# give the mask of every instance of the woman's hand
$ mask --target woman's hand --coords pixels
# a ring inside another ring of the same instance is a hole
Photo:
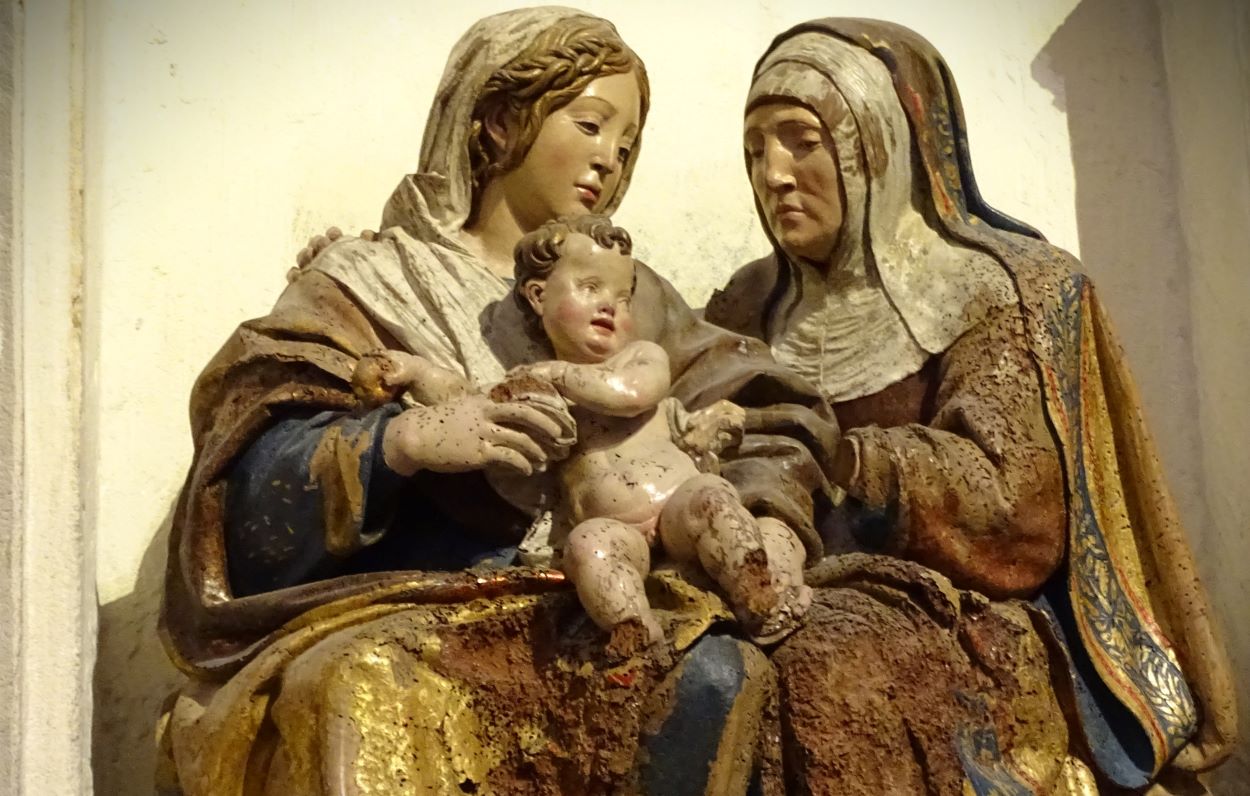
[[[386,464],[401,475],[412,475],[421,470],[440,472],[465,472],[499,465],[527,476],[546,465],[549,457],[546,450],[565,435],[557,422],[533,407],[511,402],[497,403],[480,394],[472,394],[450,403],[412,408],[393,418],[388,424],[383,437],[383,453]]]
[[[690,414],[685,421],[685,427],[682,434],[682,446],[690,452],[716,455],[729,448],[736,447],[742,440],[746,419],[746,410],[727,400],[719,400],[710,406]]]
[[[310,238],[306,246],[297,253],[296,262],[298,268],[303,268],[312,262],[318,254],[333,242],[341,238],[343,233],[338,227],[332,226],[326,230],[325,235],[318,235]]]
[[[305,267],[312,263],[319,254],[331,244],[343,237],[343,233],[338,227],[332,226],[322,235],[311,237],[306,245],[296,254],[296,266],[288,271],[288,282],[294,281]],[[372,241],[387,237],[385,233],[381,234],[371,230],[362,230],[358,237],[367,241]]]

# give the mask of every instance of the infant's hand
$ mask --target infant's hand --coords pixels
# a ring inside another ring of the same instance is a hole
[[[682,436],[682,444],[689,451],[700,454],[716,454],[740,444],[745,426],[746,414],[745,409],[727,400],[721,400],[688,416],[685,431]]]
[[[436,365],[421,357],[414,356],[406,364],[399,377],[408,388],[409,392],[419,404],[430,406],[448,403],[465,396],[471,392],[472,386],[468,380],[458,372]]]
[[[365,405],[371,407],[380,406],[396,399],[407,384],[398,378],[407,364],[404,358],[409,355],[396,351],[380,350],[364,354],[357,363],[352,375],[351,382],[354,394]]]
[[[390,350],[378,350],[364,355],[358,363],[352,377],[353,391],[365,405],[375,406],[395,400],[407,389],[419,404],[429,406],[444,404],[467,395],[471,386],[461,374],[434,364],[423,357],[405,352]]]

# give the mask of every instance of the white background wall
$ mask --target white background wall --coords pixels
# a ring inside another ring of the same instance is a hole
[[[307,238],[329,226],[372,227],[399,176],[414,167],[426,111],[450,46],[475,18],[515,4],[484,2],[440,4],[393,0],[355,9],[327,0],[211,4],[149,0],[83,0],[85,245],[84,314],[86,481],[85,516],[94,536],[100,616],[94,755],[96,786],[101,794],[149,794],[152,721],[174,677],[154,633],[169,515],[191,453],[185,403],[194,376],[239,321],[265,313],[284,285],[284,273]],[[650,68],[653,104],[634,184],[617,218],[633,232],[640,254],[698,305],[736,266],[765,251],[740,158],[740,115],[752,65],[775,33],[814,16],[873,14],[920,30],[945,54],[960,84],[981,191],[992,204],[1040,228],[1053,241],[1082,255],[1120,326],[1182,508],[1215,577],[1217,560],[1245,561],[1245,496],[1236,498],[1241,513],[1220,510],[1222,540],[1214,545],[1202,468],[1232,461],[1203,456],[1190,277],[1177,197],[1178,177],[1158,12],[1144,0],[879,0],[875,2],[634,2],[583,2],[581,6],[611,19]],[[1222,580],[1221,598],[1245,595],[1246,576]],[[1244,400],[1211,434],[1247,421]],[[1219,328],[1203,329],[1204,346],[1224,345]],[[1181,44],[1168,57],[1184,59],[1197,44]],[[1206,418],[1221,398],[1204,394]],[[1220,287],[1250,293],[1245,280]]]
[[[1193,349],[1198,405],[1189,422],[1197,424],[1203,477],[1197,486],[1209,510],[1209,523],[1200,535],[1199,562],[1214,603],[1223,613],[1227,642],[1238,666],[1243,742],[1237,758],[1218,772],[1219,793],[1250,793],[1250,756],[1245,752],[1250,735],[1250,628],[1246,607],[1250,602],[1250,491],[1245,486],[1250,460],[1250,282],[1250,3],[1233,0],[1204,1],[1197,6],[1184,0],[1163,0],[1160,4],[1166,68],[1178,158],[1178,202],[1188,257]]]

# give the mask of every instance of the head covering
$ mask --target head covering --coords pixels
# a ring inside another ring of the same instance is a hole
[[[817,382],[835,402],[871,394],[918,370],[929,355],[943,351],[990,308],[1017,301],[1010,277],[1002,265],[983,252],[948,239],[931,226],[915,200],[911,134],[886,66],[866,50],[829,35],[806,31],[779,42],[760,60],[748,98],[748,109],[769,101],[795,102],[813,110],[833,137],[845,200],[843,228],[824,272],[824,285],[812,285],[814,271],[797,268],[796,296],[773,347],[787,364],[820,362],[820,373],[802,373]],[[824,355],[805,356],[810,347]]]
[[[522,54],[540,34],[559,23],[574,19],[613,29],[609,22],[569,8],[542,7],[516,10],[487,17],[475,23],[453,48],[427,122],[418,173],[404,177],[384,208],[382,227],[391,231],[381,244],[345,239],[326,248],[310,268],[329,275],[348,290],[369,318],[393,337],[404,348],[463,375],[477,385],[499,381],[510,364],[531,359],[544,342],[516,332],[518,319],[510,317],[512,302],[504,301],[512,287],[466,248],[459,234],[472,209],[473,181],[469,150],[473,110],[490,76]],[[635,144],[613,195],[608,198],[607,213],[615,209],[624,193],[639,149]]]
[[[875,20],[830,18],[803,23],[778,36],[756,69],[758,85],[781,60],[806,65],[835,83],[856,120],[867,167],[868,251],[875,253],[883,284],[922,345],[928,331],[950,330],[959,326],[921,306],[926,293],[911,286],[942,291],[930,269],[969,288],[975,286],[954,270],[955,260],[931,257],[935,250],[923,247],[910,255],[912,262],[894,262],[884,223],[896,202],[875,189],[895,183],[875,169],[914,166],[911,200],[934,230],[953,245],[991,256],[1012,280],[1049,422],[1061,451],[1068,497],[1069,544],[1067,562],[1035,602],[1050,614],[1050,628],[1064,636],[1066,666],[1055,666],[1076,712],[1075,727],[1104,777],[1124,788],[1142,788],[1166,766],[1202,772],[1227,758],[1237,744],[1237,713],[1231,666],[1141,411],[1140,400],[1094,288],[1070,254],[1046,242],[1036,230],[994,209],[981,198],[974,178],[960,97],[947,65],[931,43],[903,26]],[[788,94],[820,113],[819,98],[799,87]],[[871,137],[871,115],[881,118],[880,138]],[[844,64],[848,47],[864,56]],[[915,148],[899,147],[894,138],[903,136]],[[895,163],[873,159],[893,152]],[[872,72],[890,81],[883,88]]]
[[[564,7],[547,6],[514,10],[486,17],[475,23],[454,46],[432,104],[423,139],[417,173],[404,176],[383,210],[382,228],[401,226],[414,230],[417,237],[426,238],[433,235],[454,236],[468,219],[472,208],[473,180],[468,146],[473,110],[490,76],[520,55],[540,33],[560,22],[576,17],[599,22],[615,31],[611,23],[578,10]],[[618,206],[627,189],[642,137],[638,138],[623,169],[621,178],[603,212],[610,215]]]

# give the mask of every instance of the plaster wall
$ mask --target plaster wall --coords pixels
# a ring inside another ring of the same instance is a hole
[[[15,200],[18,194],[17,141],[14,120],[21,117],[17,103],[18,27],[20,20],[10,7],[0,7],[0,616],[11,619],[20,613],[20,600],[16,585],[21,572],[17,565],[20,554],[16,539],[22,515],[22,500],[19,475],[22,438],[18,373],[19,361],[15,344],[21,324],[16,295],[20,288],[18,258],[13,244]],[[20,629],[11,622],[0,622],[0,673],[15,672],[20,664]],[[19,755],[13,721],[0,722],[0,772],[16,771]],[[0,706],[17,706],[20,694],[12,677],[0,677]]]
[[[89,792],[92,786],[89,753],[92,708],[90,682],[96,650],[94,572],[91,537],[84,519],[81,463],[92,458],[84,455],[82,329],[80,311],[82,296],[82,5],[75,0],[46,0],[37,4],[0,4],[0,122],[5,126],[0,138],[0,399],[0,633],[0,779],[0,794]]]
[[[1180,217],[1187,251],[1198,408],[1197,419],[1204,474],[1203,493],[1210,510],[1210,523],[1201,535],[1200,565],[1213,601],[1223,612],[1228,646],[1237,668],[1243,738],[1250,737],[1250,628],[1244,618],[1244,607],[1250,599],[1250,571],[1243,564],[1250,556],[1250,494],[1244,486],[1245,474],[1250,471],[1250,371],[1246,354],[1250,346],[1250,319],[1245,310],[1250,294],[1250,131],[1250,6],[1236,0],[1203,0],[1197,3],[1163,0],[1160,5],[1167,80],[1170,91],[1177,158]],[[1233,761],[1217,773],[1218,792],[1239,793],[1250,789],[1250,760],[1243,746]]]
[[[351,14],[335,2],[215,4],[145,0],[88,0],[85,25],[85,328],[87,471],[95,475],[84,501],[95,535],[101,634],[95,688],[94,770],[99,793],[148,794],[152,775],[152,724],[163,696],[177,680],[154,635],[170,514],[191,454],[185,402],[195,376],[238,322],[265,313],[284,285],[284,274],[307,238],[333,224],[350,231],[374,226],[392,186],[415,165],[425,115],[449,48],[472,20],[515,4],[477,0],[448,6],[383,0]],[[1189,359],[1190,302],[1179,235],[1166,90],[1155,6],[1127,0],[879,1],[870,13],[920,30],[943,52],[960,84],[981,191],[997,207],[1032,224],[1065,249],[1104,254],[1091,268],[1120,324],[1186,518],[1205,527],[1201,442],[1192,423],[1197,399]],[[752,66],[772,36],[794,23],[820,16],[866,14],[861,2],[602,2],[579,4],[612,20],[649,66],[654,100],[634,184],[616,219],[632,231],[639,253],[698,306],[738,265],[766,252],[741,161],[741,109]]]

